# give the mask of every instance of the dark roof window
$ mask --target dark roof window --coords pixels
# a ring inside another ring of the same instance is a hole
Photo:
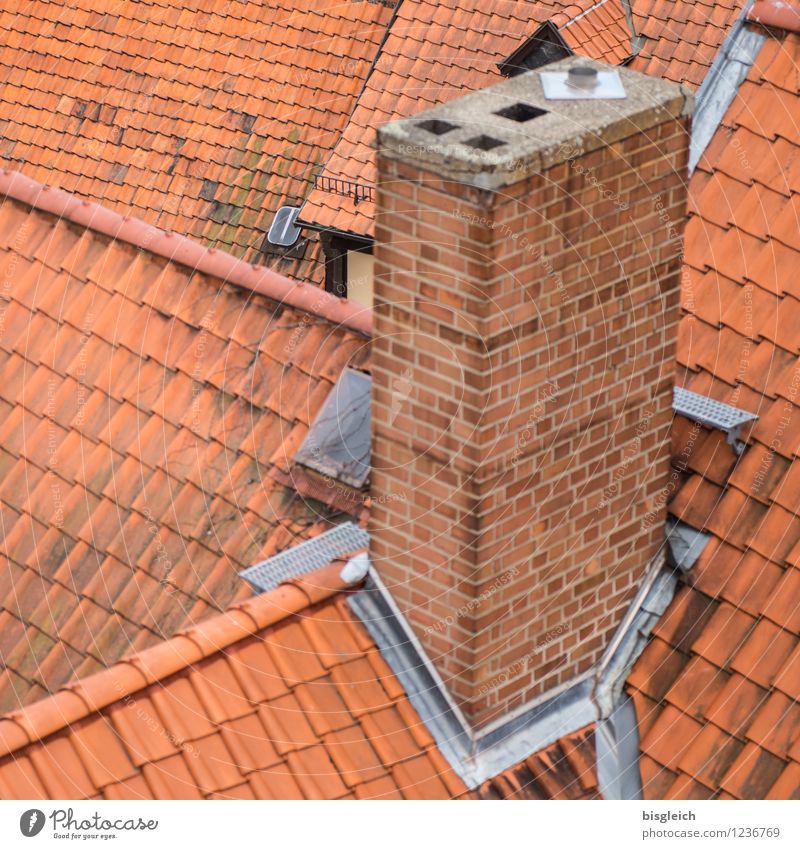
[[[533,35],[525,41],[507,58],[498,64],[499,71],[505,76],[512,77],[524,72],[538,68],[572,55],[571,51],[555,26],[551,22],[547,21],[539,27]]]
[[[369,375],[350,368],[346,368],[328,396],[295,457],[296,462],[325,476],[359,489],[365,484],[369,471],[371,434],[370,429],[371,405],[371,379]]]

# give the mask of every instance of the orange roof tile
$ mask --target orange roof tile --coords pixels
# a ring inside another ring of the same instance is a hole
[[[37,0],[4,12],[0,21],[0,100],[3,117],[0,155],[40,181],[56,183],[70,192],[128,211],[149,222],[224,248],[250,261],[265,260],[260,248],[278,207],[301,204],[317,171],[344,128],[391,13],[391,3],[260,3],[253,0],[194,8],[167,5],[149,0],[124,0],[106,11],[82,1],[66,9],[50,0]],[[299,259],[267,260],[298,279],[320,278],[317,241]]]
[[[213,617],[33,704],[0,718],[0,793],[5,798],[215,798],[284,799],[391,798],[424,799],[464,797],[468,790],[449,766],[388,668],[375,669],[376,646],[344,600],[351,588],[340,577],[342,562],[335,562]],[[597,798],[592,731],[589,727],[534,755],[469,794],[477,798]],[[335,652],[324,640],[334,640]]]
[[[691,289],[684,292],[685,315],[678,344],[679,383],[757,413],[760,418],[750,432],[748,446],[739,458],[708,435],[697,441],[688,466],[688,479],[672,501],[671,510],[695,527],[710,530],[712,539],[663,617],[628,681],[639,709],[644,786],[646,798],[690,797],[787,798],[794,796],[800,760],[800,717],[794,703],[800,696],[800,558],[800,521],[797,510],[800,436],[798,386],[800,344],[795,316],[800,303],[793,289],[793,267],[800,258],[795,198],[800,192],[800,140],[796,128],[796,67],[800,57],[800,35],[768,39],[691,179],[692,219],[688,229],[685,258]],[[690,350],[692,339],[701,340],[698,351]]]
[[[618,64],[631,57],[631,33],[622,0],[602,0],[591,5],[583,11],[572,6],[552,18],[552,22],[558,27],[561,35],[569,47],[576,53],[613,64]],[[575,4],[579,7],[584,4]]]
[[[240,597],[245,588],[237,573],[267,554],[329,527],[333,510],[307,500],[269,477],[276,449],[314,415],[336,377],[366,340],[342,325],[341,320],[369,329],[349,306],[272,273],[114,213],[9,172],[0,173],[0,191],[7,195],[0,209],[5,288],[0,310],[0,363],[4,409],[0,438],[6,468],[0,492],[4,506],[1,540],[3,640],[0,710],[14,709],[75,678],[116,662],[126,651],[147,646]],[[334,336],[338,356],[303,360],[304,372],[290,362],[298,347],[324,348]],[[292,308],[291,304],[317,308],[317,315]],[[267,498],[253,510],[256,492]],[[282,383],[295,387],[282,395]]]
[[[699,88],[731,26],[741,12],[745,0],[714,0],[665,2],[665,0],[632,0],[631,7],[634,28],[637,35],[643,37],[643,44],[631,64],[632,69]]]

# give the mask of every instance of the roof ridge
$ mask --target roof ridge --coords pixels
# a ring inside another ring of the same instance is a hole
[[[79,680],[19,710],[0,716],[0,758],[45,738],[179,671],[217,653],[242,640],[290,617],[313,605],[360,585],[363,575],[352,581],[342,569],[352,555],[347,555],[309,573],[285,581],[272,590],[234,605],[224,612],[90,676]]]
[[[263,295],[278,302],[321,317],[336,324],[367,335],[372,332],[372,311],[367,307],[340,298],[315,286],[292,280],[264,266],[253,265],[225,251],[205,246],[187,236],[163,230],[140,219],[118,213],[100,204],[83,199],[61,189],[45,185],[17,171],[3,169],[0,173],[0,198],[7,197],[54,215],[208,275],[213,276]]]
[[[789,32],[800,33],[800,7],[795,3],[784,0],[756,0],[746,15],[747,21],[767,27],[782,29]]]

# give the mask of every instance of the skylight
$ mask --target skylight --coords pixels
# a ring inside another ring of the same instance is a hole
[[[347,367],[330,393],[295,457],[296,462],[325,476],[342,482],[359,490],[364,484],[368,476],[370,457],[370,409],[371,379],[369,375]]]

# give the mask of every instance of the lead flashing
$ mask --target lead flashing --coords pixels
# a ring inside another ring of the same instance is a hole
[[[689,174],[693,173],[697,164],[717,130],[744,79],[748,73],[765,40],[764,33],[745,26],[746,21],[752,20],[750,13],[753,0],[747,0],[740,14],[718,52],[701,85],[696,97],[696,106],[693,119],[689,155]]]
[[[348,597],[347,602],[362,622],[406,692],[410,701],[434,738],[440,751],[469,788],[473,789],[534,753],[597,719],[596,710],[590,699],[592,681],[588,675],[555,694],[550,694],[538,703],[526,706],[523,711],[508,721],[489,729],[473,731],[449,694],[443,681],[376,572],[371,567],[364,588]]]
[[[670,516],[667,520],[667,538],[671,562],[677,569],[684,573],[688,572],[696,563],[711,538],[708,534],[693,528]]]
[[[547,692],[539,701],[525,705],[513,715],[476,730],[472,728],[447,691],[447,687],[375,569],[368,565],[368,577],[362,588],[348,597],[347,602],[362,622],[446,759],[470,790],[579,729],[597,722],[598,775],[605,798],[641,798],[641,784],[638,768],[638,730],[633,709],[622,692],[629,673],[647,643],[651,631],[673,598],[678,581],[674,563],[662,556],[653,561],[644,581],[599,666],[556,691]]]
[[[638,726],[635,709],[632,701],[626,697],[619,702],[608,718],[598,723],[595,736],[598,789],[605,800],[642,800],[643,791],[639,760],[639,741]]]
[[[569,57],[559,61],[449,102],[413,116],[387,124],[378,131],[379,148],[384,156],[412,164],[481,189],[492,189],[511,184],[574,157],[576,149],[586,153],[659,125],[672,118],[681,118],[691,113],[692,94],[680,85],[633,71],[578,57]],[[595,67],[598,71],[617,70],[626,93],[625,99],[560,101],[548,100],[544,94],[539,73],[568,70],[577,66]],[[528,121],[516,121],[498,114],[501,109],[520,103],[547,113]],[[440,132],[448,124],[455,128]]]

